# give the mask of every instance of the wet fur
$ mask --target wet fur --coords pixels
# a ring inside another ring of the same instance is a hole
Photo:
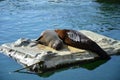
[[[59,50],[63,47],[63,43],[61,39],[58,37],[57,33],[53,30],[48,30],[44,31],[41,35],[36,41],[41,44],[51,47],[57,50]]]
[[[55,31],[58,35],[63,41],[65,44],[78,48],[82,49],[89,50],[98,54],[101,58],[110,59],[110,55],[109,57],[106,52],[95,42],[90,39],[83,34],[79,32],[74,30],[69,30],[65,29],[63,30],[55,30]],[[72,37],[72,36],[77,36],[73,38]],[[68,33],[72,32],[71,33],[71,34]]]

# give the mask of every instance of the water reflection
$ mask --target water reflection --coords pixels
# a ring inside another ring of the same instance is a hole
[[[120,9],[120,5],[116,4],[108,4],[104,1],[109,1],[107,0],[97,0],[97,2],[95,2],[91,0],[73,0],[75,1],[67,0],[29,0],[11,0],[9,1],[10,0],[6,1],[1,5],[0,6],[0,14],[4,14],[2,15],[5,16],[5,14],[10,14],[10,20],[17,21],[17,23],[16,23],[5,21],[12,26],[21,25],[25,27],[29,25],[33,27],[32,25],[36,25],[37,23],[37,28],[45,26],[44,29],[45,27],[44,31],[47,28],[69,28],[78,30],[79,29],[83,29],[95,31],[100,32],[98,31],[102,32],[114,30],[120,30]],[[56,1],[61,1],[58,3],[52,3]],[[11,16],[15,16],[14,18]],[[104,3],[106,4],[103,4]],[[1,17],[2,19],[2,16]]]
[[[106,3],[109,4],[107,3],[111,4],[115,3],[116,4],[120,4],[120,0],[95,0],[98,2],[102,3]]]
[[[23,75],[23,73],[27,74],[31,74],[41,76],[39,77],[47,78],[57,73],[67,70],[71,69],[84,68],[88,70],[93,70],[100,66],[101,65],[107,62],[109,60],[90,60],[92,61],[81,62],[77,63],[79,62],[73,64],[63,65],[65,66],[60,66],[57,68],[55,68],[44,70],[45,71],[41,73],[37,72],[39,73],[25,71],[20,71],[17,73],[22,73]]]
[[[0,2],[3,1],[5,0],[0,0]]]
[[[48,2],[50,2],[59,3],[63,1],[61,0],[48,0]]]
[[[78,64],[69,66],[62,68],[50,71],[40,74],[37,74],[41,77],[45,77],[43,78],[47,77],[45,78],[52,76],[52,75],[57,73],[63,71],[70,69],[84,68],[88,70],[93,70],[100,66],[101,65],[107,62],[107,60],[100,60],[96,61],[90,61],[86,63]]]
[[[99,22],[101,23],[103,27],[102,26],[100,31],[103,31],[101,32],[105,31],[118,30],[120,30],[120,24],[119,26],[120,22],[120,15],[119,17],[120,13],[120,5],[118,4],[113,4],[115,3],[109,4],[108,5],[109,1],[111,1],[119,3],[120,1],[114,0],[116,1],[112,0],[96,0],[101,3],[100,4],[101,6],[99,8],[101,12],[99,13],[101,14],[105,17],[102,19],[103,20]]]

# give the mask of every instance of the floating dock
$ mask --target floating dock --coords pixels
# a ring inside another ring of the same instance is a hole
[[[5,54],[6,55],[11,57],[16,60],[16,61],[24,66],[23,70],[24,69],[29,69],[31,71],[39,72],[43,72],[48,70],[56,68],[60,68],[64,66],[70,66],[70,64],[82,63],[95,60],[100,57],[98,55],[92,52],[85,50],[79,49],[66,45],[64,45],[64,49],[58,51],[46,46],[39,44],[34,43],[34,40],[30,39],[22,38],[15,41],[16,42],[2,44],[0,47],[0,52]],[[82,33],[94,41],[104,50],[109,54],[107,55],[115,55],[120,54],[120,41],[98,34],[91,31],[81,30],[80,32]]]

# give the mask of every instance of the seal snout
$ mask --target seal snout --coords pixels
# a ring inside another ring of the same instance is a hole
[[[56,40],[51,47],[54,49],[58,50],[62,49],[63,45],[63,42],[60,40]]]

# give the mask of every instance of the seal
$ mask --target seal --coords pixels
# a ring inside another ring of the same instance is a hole
[[[59,37],[57,33],[53,30],[47,30],[43,32],[42,31],[41,35],[36,41],[41,44],[48,46],[54,49],[59,50],[63,48],[63,42]]]
[[[57,33],[61,40],[63,40],[64,43],[71,46],[81,49],[89,50],[90,51],[94,52],[100,56],[100,58],[109,59],[110,59],[110,57],[97,43],[93,41],[83,34],[77,31],[73,30],[64,29],[62,30],[59,29],[54,31]]]

